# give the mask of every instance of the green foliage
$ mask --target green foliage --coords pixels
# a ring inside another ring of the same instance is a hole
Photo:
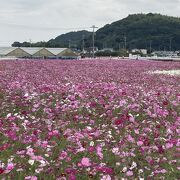
[[[104,57],[108,56],[112,56],[113,57],[122,56],[120,57],[124,56],[128,56],[128,54],[126,50],[123,49],[119,51],[110,52],[112,51],[100,51],[95,53],[96,56],[106,56]]]
[[[163,49],[169,50],[170,38],[172,41],[172,50],[176,50],[180,49],[180,18],[165,16],[158,14],[154,14],[151,13],[147,14],[140,14],[130,15],[126,18],[121,20],[105,26],[97,31],[96,34],[96,40],[99,44],[100,42],[102,48],[104,42],[108,47],[117,48],[118,43],[121,47],[124,45],[124,37],[128,38],[127,39],[127,48],[129,49],[140,48],[144,48],[149,49],[150,45],[150,41],[151,43],[152,49],[157,50],[165,50]]]
[[[72,48],[80,48],[81,50],[81,46],[83,38],[84,38],[84,41],[87,41],[87,39],[91,34],[92,33],[84,30],[83,31],[71,32],[64,34],[63,34],[59,36],[54,39],[52,39],[47,42],[43,41],[35,43],[25,42],[22,43],[18,42],[17,41],[12,44],[13,47],[51,47],[68,48],[70,46]]]
[[[59,36],[54,39],[51,39],[51,40],[47,42],[48,46],[53,47],[76,47],[74,48],[78,47],[80,48],[82,43],[81,43],[84,38],[85,42],[87,39],[91,34],[92,33],[84,30],[83,31],[71,32],[64,34],[63,34]]]
[[[148,13],[150,14],[136,14],[130,15],[126,18],[112,23],[113,24],[108,24],[101,28],[96,32],[95,42],[95,46],[101,49],[104,47],[117,49],[125,47],[125,36],[127,39],[127,48],[130,49],[138,48],[149,49],[151,44],[152,50],[170,50],[170,40],[172,44],[172,50],[180,50],[180,18],[167,16],[156,14]],[[21,46],[32,46],[36,47],[40,46],[47,47],[68,47],[82,49],[82,41],[84,36],[85,47],[92,47],[92,33],[84,30],[85,31],[70,32],[59,36],[47,42],[39,42],[31,44],[27,42],[22,43],[16,42],[13,43],[12,46],[20,47]]]

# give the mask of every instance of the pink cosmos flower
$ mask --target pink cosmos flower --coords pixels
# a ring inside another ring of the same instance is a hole
[[[29,176],[25,177],[25,180],[35,180],[39,179],[35,176]]]
[[[108,174],[113,174],[113,169],[109,167],[102,167],[98,166],[97,168],[96,166],[96,170],[100,172],[102,172]]]
[[[68,174],[76,174],[77,170],[72,168],[68,168],[64,171]]]
[[[155,170],[154,173],[157,174],[162,174],[160,173],[165,174],[167,171],[164,169],[160,169],[162,170]]]
[[[7,135],[10,139],[14,140],[14,141],[18,139],[15,131],[9,131]]]
[[[137,129],[134,130],[135,134],[139,134],[139,130]]]
[[[109,175],[105,175],[100,179],[103,180],[111,180],[111,176]]]
[[[41,145],[41,147],[46,148],[47,148],[48,142],[49,141],[43,141]]]
[[[173,147],[173,144],[171,143],[166,143],[166,149],[169,149]]]
[[[137,144],[138,146],[142,146],[143,145],[143,141],[138,141]]]
[[[135,122],[135,118],[132,116],[130,116],[129,121],[133,123]]]
[[[65,159],[67,156],[67,152],[63,151],[62,151],[59,158],[61,160]]]
[[[162,173],[164,174],[168,172],[164,169],[162,169],[161,172]]]
[[[35,155],[31,156],[32,159],[38,161],[44,160],[45,159],[41,156],[33,156]]]
[[[28,148],[26,154],[30,156],[33,156],[34,154],[34,149],[32,148]]]
[[[68,178],[70,180],[76,180],[76,176],[74,174],[70,174]]]
[[[134,138],[130,135],[128,135],[128,139],[127,140],[132,143],[136,142],[135,141]]]
[[[93,152],[95,151],[95,147],[91,146],[89,147],[88,148],[88,152],[92,153]]]
[[[81,164],[86,167],[92,166],[91,165],[91,163],[89,158],[84,157],[83,159],[82,157]]]
[[[6,170],[11,171],[13,168],[14,170],[14,165],[11,161],[10,163],[8,163]]]
[[[4,143],[1,147],[0,145],[0,151],[3,151],[8,149],[11,145],[7,143],[5,145]]]
[[[51,137],[55,136],[58,137],[59,135],[59,134],[58,130],[54,130],[50,132],[47,134]]]
[[[100,159],[103,159],[102,147],[101,146],[97,146],[96,151],[97,151],[97,155],[98,155]]]
[[[127,171],[126,175],[129,177],[129,176],[133,176],[133,171]]]

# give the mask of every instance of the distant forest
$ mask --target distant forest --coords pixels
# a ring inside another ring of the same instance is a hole
[[[95,46],[100,49],[107,48],[112,48],[116,50],[127,48],[125,49],[144,48],[142,49],[162,50],[180,50],[180,18],[176,17],[165,16],[160,14],[154,14],[150,13],[148,14],[136,14],[130,15],[126,18],[112,23],[113,24],[108,24],[96,31],[95,42]],[[92,33],[84,30],[82,31],[72,32],[64,34],[59,36],[54,39],[52,39],[47,42],[39,42],[35,43],[25,42],[21,43],[19,42],[15,42],[11,45],[14,47],[69,47],[73,48],[82,49],[82,45],[84,42],[84,47],[92,47]]]

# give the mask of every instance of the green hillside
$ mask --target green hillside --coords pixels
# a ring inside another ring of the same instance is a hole
[[[161,50],[169,50],[171,45],[173,50],[180,49],[180,18],[165,16],[158,14],[154,14],[150,13],[148,14],[141,14],[129,15],[128,17],[121,20],[105,26],[97,31],[96,36],[96,45],[101,48],[104,47],[112,47],[118,49],[120,45],[120,47],[124,47],[125,43],[125,36],[127,40],[127,48],[131,49],[136,48],[150,48],[150,43],[152,48],[152,49]]]
[[[56,39],[52,39],[46,43],[48,44],[46,45],[53,47],[79,47],[80,49],[80,46],[82,39],[87,39],[91,34],[92,33],[84,30],[83,31],[71,32],[64,34],[61,35],[55,38]]]
[[[42,42],[33,43],[25,42],[21,43],[17,41],[12,44],[13,47],[58,47],[62,48],[71,46],[69,47],[74,48],[81,48],[81,46],[82,42],[84,38],[85,43],[90,36],[91,34],[92,33],[85,30],[81,30],[83,31],[77,31],[71,32],[64,34],[60,35],[54,39],[52,39],[47,42],[42,41]]]
[[[154,50],[180,50],[180,18],[176,17],[164,16],[165,15],[155,14],[150,13],[148,14],[136,14],[130,15],[126,18],[112,23],[113,24],[108,24],[96,31],[95,44],[99,49],[106,48],[113,48],[118,50],[119,48],[123,49],[125,47],[125,43],[127,49],[139,48],[143,48],[150,49],[150,47]],[[71,47],[76,47],[80,49],[82,48],[82,40],[84,35],[85,42],[85,46],[88,47],[92,46],[92,33],[87,31],[79,31],[75,32],[72,32],[61,35],[56,38],[51,40],[47,42],[40,42],[32,44],[26,42],[22,43],[16,42],[11,46],[36,46],[57,47],[69,47],[69,43]],[[124,42],[126,38],[126,43]]]

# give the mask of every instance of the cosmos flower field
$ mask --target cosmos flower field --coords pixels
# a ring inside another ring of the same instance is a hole
[[[180,75],[174,75],[158,74],[148,73],[153,71],[176,70],[180,69],[180,62],[172,62],[137,61],[129,60],[97,60],[69,61],[38,60],[34,61],[0,61],[0,179],[15,179],[38,180],[53,179],[62,180],[66,179],[70,180],[103,179],[101,180],[136,179],[180,179],[180,165],[179,161],[180,155],[180,141],[179,137],[180,131]]]

